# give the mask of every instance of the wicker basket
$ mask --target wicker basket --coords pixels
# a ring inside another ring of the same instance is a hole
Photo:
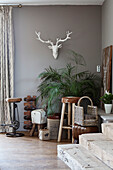
[[[85,97],[80,98],[78,102],[78,106],[75,105],[74,112],[74,116],[75,114],[74,118],[74,122],[79,125],[84,126],[96,126],[98,125],[98,121],[97,108],[96,106],[93,106],[93,102],[92,101],[88,96],[83,96]],[[91,104],[92,105],[87,105],[86,111],[82,105],[81,107],[81,103],[83,99],[85,102],[85,99],[89,100]]]

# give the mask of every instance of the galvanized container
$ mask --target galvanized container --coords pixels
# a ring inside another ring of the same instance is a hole
[[[48,129],[40,129],[39,132],[39,139],[42,140],[50,140],[50,133]]]
[[[50,133],[50,139],[57,139],[58,137],[58,133],[60,121],[58,117],[57,119],[53,118],[55,119],[47,118],[47,129],[49,129]]]

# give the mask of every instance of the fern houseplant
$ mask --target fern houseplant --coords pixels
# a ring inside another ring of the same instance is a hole
[[[39,97],[37,98],[41,98],[42,104],[43,102],[43,107],[46,107],[47,109],[47,114],[50,115],[57,112],[58,113],[60,113],[61,99],[63,97],[67,96],[71,96],[80,97],[86,95],[90,97],[91,97],[94,102],[94,103],[98,101],[100,93],[100,79],[97,75],[93,74],[86,70],[81,72],[78,71],[78,67],[85,67],[86,65],[84,58],[80,55],[76,53],[73,51],[71,51],[73,58],[75,65],[70,64],[72,63],[67,64],[65,68],[57,69],[55,69],[50,66],[49,68],[45,69],[45,71],[40,74],[39,77],[41,79],[41,83],[38,87]]]

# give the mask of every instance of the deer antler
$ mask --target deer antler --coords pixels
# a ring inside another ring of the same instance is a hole
[[[56,44],[57,46],[59,42],[64,42],[69,39],[71,39],[70,35],[73,33],[68,31],[66,33],[66,38],[65,39],[61,39],[57,38],[56,40]],[[61,44],[60,45],[61,47]]]
[[[51,44],[53,47],[53,42],[50,40],[44,41],[46,40],[42,40],[40,36],[42,34],[39,32],[35,32],[37,36],[37,39],[43,43]]]
[[[37,39],[43,43],[51,44],[51,45],[47,47],[52,50],[53,54],[53,57],[56,59],[58,56],[58,49],[62,47],[62,44],[57,44],[60,42],[64,42],[69,39],[71,39],[70,35],[73,33],[68,31],[66,33],[66,36],[67,34],[66,38],[62,39],[57,38],[56,40],[56,44],[52,44],[54,43],[50,40],[48,40],[46,41],[41,39],[40,36],[41,33],[39,32],[35,32],[37,36]]]

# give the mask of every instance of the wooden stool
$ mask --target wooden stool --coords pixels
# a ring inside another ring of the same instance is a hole
[[[34,136],[35,130],[37,127],[37,137],[39,135],[39,131],[40,129],[44,129],[47,125],[46,123],[44,124],[39,124],[33,123],[32,129],[30,131],[30,137]]]
[[[20,137],[25,135],[22,133],[16,133],[16,131],[19,127],[20,125],[19,118],[18,107],[16,103],[23,101],[22,100],[22,98],[9,98],[5,100],[7,101],[7,102],[11,104],[12,102],[13,106],[13,115],[11,117],[11,124],[6,124],[3,126],[8,126],[13,128],[13,132],[11,133],[6,133],[6,136],[9,137]],[[16,107],[17,109],[17,119],[16,116]]]
[[[47,123],[47,119],[46,112],[42,109],[35,109],[37,110],[33,110],[31,113],[31,120],[33,125],[31,130],[30,131],[30,136],[33,136],[36,128],[37,127],[38,134],[39,136],[39,131],[40,129],[44,129],[45,126],[46,128]]]
[[[22,98],[9,98],[5,100],[10,103],[15,103],[23,101],[22,100]]]
[[[62,106],[61,117],[59,131],[58,138],[58,142],[62,141],[61,140],[62,130],[62,127],[64,129],[68,129],[68,139],[70,139],[70,130],[73,128],[70,126],[71,122],[71,104],[73,103],[77,103],[80,97],[63,97],[62,100],[62,104],[63,102]],[[67,112],[68,116],[68,126],[63,126],[64,115],[65,113],[66,104],[68,104],[68,114]],[[72,114],[72,127],[74,124],[74,115]],[[74,141],[73,136],[72,138],[72,144]],[[75,112],[72,111],[73,114]]]

